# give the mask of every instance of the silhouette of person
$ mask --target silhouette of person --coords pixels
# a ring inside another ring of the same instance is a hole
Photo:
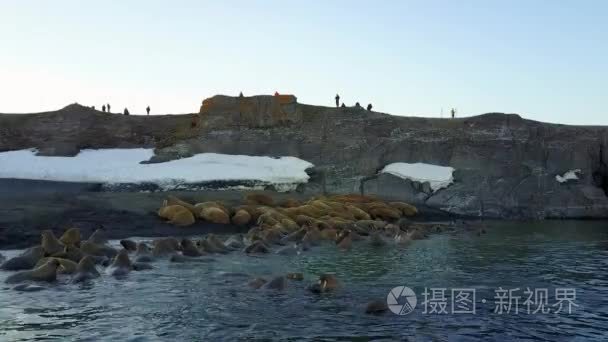
[[[110,112],[110,104],[107,104],[107,110],[109,114]]]
[[[275,90],[274,96],[279,96],[279,93],[276,91]]]
[[[146,109],[147,115],[151,114],[150,113],[150,108],[148,105]]]
[[[94,110],[95,110],[95,106],[90,107]]]
[[[454,118],[455,118],[456,111],[453,107],[451,110],[451,117]]]
[[[344,103],[342,103],[341,106],[343,108],[345,108],[346,107]]]
[[[242,92],[240,92],[239,97],[242,97],[240,98],[244,97]]]
[[[127,108],[125,108],[123,114],[126,115],[130,115],[130,114]]]
[[[356,102],[355,107],[359,108],[360,106],[359,102]]]
[[[102,111],[105,112],[106,112],[106,106],[104,105],[102,105]]]
[[[336,94],[335,98],[336,106],[337,107],[339,107],[339,102],[340,98],[339,94]]]
[[[371,111],[372,107],[372,106],[371,102],[369,105],[368,103],[367,110],[370,111]]]

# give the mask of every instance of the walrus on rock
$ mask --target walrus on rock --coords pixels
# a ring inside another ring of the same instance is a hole
[[[190,257],[197,257],[207,254],[202,252],[201,252],[192,241],[186,238],[185,238],[181,240],[182,255]]]
[[[40,246],[36,246],[28,249],[18,256],[7,260],[1,266],[0,264],[0,269],[4,270],[15,271],[31,269],[35,266],[38,261],[44,257],[44,249]]]
[[[174,238],[164,238],[158,239],[153,241],[152,255],[155,257],[166,256],[174,254],[181,248],[178,240]]]
[[[125,239],[124,239],[120,241],[120,243],[123,247],[125,249],[130,252],[133,252],[137,250],[137,243],[131,240]]]
[[[64,244],[59,241],[51,230],[45,230],[41,232],[41,244],[45,252],[45,255],[49,256],[60,253],[64,250]]]
[[[76,268],[76,271],[71,281],[72,283],[76,283],[83,282],[87,280],[95,278],[100,277],[100,273],[97,271],[94,258],[91,256],[86,256],[81,259]]]
[[[86,241],[81,243],[81,251],[85,254],[96,256],[105,256],[109,258],[113,257],[118,253],[115,249],[107,245],[94,243],[89,241]]]
[[[54,257],[66,259],[73,261],[77,263],[81,260],[84,255],[81,250],[77,247],[73,245],[66,245],[64,249],[61,253],[58,253],[51,256]]]
[[[80,244],[81,240],[80,229],[76,228],[71,228],[69,229],[63,233],[63,235],[59,238],[60,242],[67,246],[72,245],[78,247]]]
[[[108,243],[108,240],[104,229],[100,228],[98,228],[89,238],[87,241],[88,242],[102,245]]]
[[[45,264],[51,260],[56,260],[60,265],[57,270],[58,275],[59,274],[71,274],[75,272],[77,267],[77,263],[71,260],[61,258],[51,257],[47,257],[42,259],[36,264],[35,268],[37,268]]]
[[[57,274],[57,268],[61,265],[58,261],[54,259],[50,259],[47,263],[32,270],[18,272],[8,277],[5,281],[7,283],[18,283],[28,281],[37,281],[52,282],[56,280]]]
[[[118,252],[112,263],[108,268],[108,273],[113,276],[122,276],[127,274],[134,268],[130,260],[128,254],[128,250],[123,249]]]
[[[135,262],[152,262],[154,259],[152,255],[151,250],[147,244],[143,242],[139,242],[137,246],[135,257]]]

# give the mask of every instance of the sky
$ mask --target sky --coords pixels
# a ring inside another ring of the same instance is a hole
[[[427,1],[388,0],[380,1],[337,0],[277,1],[272,0],[172,1],[138,0],[66,1],[0,0],[0,113],[37,112],[55,110],[74,102],[98,108],[109,102],[115,112],[128,108],[132,114],[141,114],[149,104],[153,114],[198,112],[202,100],[215,94],[236,95],[241,91],[246,95],[282,93],[296,94],[300,103],[334,106],[336,92],[347,105],[372,103],[375,110],[397,115],[447,117],[451,107],[456,108],[458,117],[493,112],[517,113],[533,120],[574,124],[608,124],[608,0],[591,0]]]

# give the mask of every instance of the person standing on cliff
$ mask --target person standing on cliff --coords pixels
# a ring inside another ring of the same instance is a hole
[[[451,110],[451,116],[453,120],[455,117],[456,111],[453,107]]]
[[[104,105],[102,105],[102,111],[105,112],[106,112],[106,106]]]
[[[110,112],[110,104],[107,104],[107,108],[109,114]]]
[[[146,109],[147,115],[151,114],[150,113],[150,108],[148,105]]]
[[[126,115],[130,115],[130,114],[127,108],[125,108],[123,114]]]
[[[372,103],[368,104],[367,109],[367,111],[371,111],[372,109],[372,104],[370,104]]]
[[[336,107],[339,107],[339,102],[340,98],[339,94],[336,94],[335,99]]]

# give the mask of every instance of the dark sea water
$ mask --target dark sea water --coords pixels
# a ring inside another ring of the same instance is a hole
[[[549,221],[537,223],[502,222],[487,223],[487,234],[479,236],[470,232],[455,232],[432,235],[429,239],[416,241],[404,248],[393,246],[374,248],[363,242],[356,244],[351,252],[339,252],[332,246],[321,246],[301,255],[249,257],[239,252],[215,257],[214,263],[172,264],[165,261],[156,262],[154,270],[130,273],[126,278],[116,279],[106,275],[86,285],[71,285],[63,278],[42,292],[22,293],[0,284],[0,341],[52,340],[71,341],[117,341],[320,340],[343,341],[355,340],[472,341],[476,340],[567,341],[608,341],[608,222]],[[374,299],[386,300],[389,291],[396,286],[408,286],[416,293],[417,305],[408,315],[398,315],[389,311],[379,315],[364,314],[365,304]],[[304,272],[305,281],[289,281],[286,291],[254,290],[245,285],[254,276],[273,277],[287,272]],[[343,286],[334,293],[319,295],[309,293],[305,287],[323,272],[335,273]],[[475,290],[475,313],[452,313],[452,289]],[[547,313],[532,313],[542,301],[532,299],[530,314],[524,304],[527,289],[547,292]],[[517,289],[513,292],[511,312],[495,313],[497,290]],[[574,306],[569,314],[564,300],[563,312],[557,313],[555,290],[575,292]],[[425,289],[438,294],[435,301],[424,302]],[[447,313],[431,313],[432,302],[439,308],[444,301]],[[0,272],[1,283],[11,273]],[[516,314],[514,299],[519,297]],[[445,301],[439,296],[445,288]],[[1,251],[11,256],[16,251]],[[232,273],[247,273],[247,277]]]

